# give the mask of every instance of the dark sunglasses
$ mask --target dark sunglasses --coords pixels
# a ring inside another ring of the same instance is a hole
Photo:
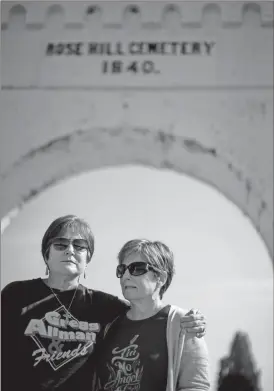
[[[134,276],[138,276],[142,275],[146,273],[150,270],[158,270],[145,262],[134,262],[128,265],[123,264],[119,264],[116,269],[116,274],[117,278],[121,278],[123,276],[127,269],[128,269],[130,274]]]
[[[70,244],[72,244],[75,251],[78,252],[82,252],[89,249],[88,242],[84,239],[75,239],[71,240],[66,238],[54,238],[51,243],[56,250],[61,251],[65,250]]]

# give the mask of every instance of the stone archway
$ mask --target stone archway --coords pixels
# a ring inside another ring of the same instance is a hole
[[[175,5],[150,1],[134,7],[129,3],[100,2],[97,6],[87,7],[81,2],[67,2],[54,5],[43,2],[22,2],[18,6],[11,2],[2,2],[2,96],[0,161],[1,171],[1,217],[6,216],[15,208],[19,208],[37,194],[60,180],[82,172],[106,166],[130,164],[139,164],[186,173],[215,187],[238,206],[250,219],[265,242],[272,258],[273,252],[273,5],[269,2],[247,3],[243,2],[224,2],[213,5],[206,2],[182,2]],[[60,42],[70,53],[60,52]],[[140,57],[136,63],[136,49]],[[113,63],[112,59],[118,57],[118,63]]]

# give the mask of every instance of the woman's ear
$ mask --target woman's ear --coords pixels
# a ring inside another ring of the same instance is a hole
[[[166,282],[167,280],[167,272],[165,271],[161,271],[161,273],[157,276],[159,277],[159,281],[162,287]]]
[[[87,253],[87,264],[90,262],[92,257],[91,254],[90,250],[88,250]]]
[[[50,247],[49,246],[45,253],[44,257],[44,261],[47,262],[49,258],[50,251]]]

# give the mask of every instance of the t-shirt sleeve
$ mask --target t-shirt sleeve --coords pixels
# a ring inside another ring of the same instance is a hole
[[[1,352],[2,356],[1,365],[1,388],[3,391],[7,391],[12,389],[12,382],[15,377],[10,375],[11,368],[14,366],[14,353],[18,347],[16,343],[16,325],[18,324],[19,316],[19,302],[21,297],[20,293],[20,289],[21,285],[20,282],[14,282],[9,284],[2,290],[1,295]]]
[[[22,299],[21,286],[21,282],[17,281],[9,284],[2,290],[1,295],[1,323],[2,327],[7,323],[8,323],[13,319],[19,316],[20,300]]]
[[[184,344],[177,386],[176,391],[197,391],[195,390],[207,391],[210,389],[209,374],[209,360],[207,347],[204,338],[199,338],[186,334]]]

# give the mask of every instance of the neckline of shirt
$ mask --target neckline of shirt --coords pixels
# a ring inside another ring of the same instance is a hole
[[[80,282],[78,286],[73,288],[74,289],[61,290],[57,288],[49,287],[41,277],[39,278],[38,278],[44,287],[49,290],[50,293],[51,289],[56,293],[60,294],[64,293],[73,292],[74,294],[75,290],[77,290],[82,291],[84,287]]]
[[[136,324],[137,323],[150,321],[155,318],[159,316],[166,315],[168,315],[168,313],[170,309],[170,305],[168,304],[163,307],[155,314],[150,317],[147,318],[134,320],[135,319],[129,319],[125,313],[123,321],[124,320],[125,322],[134,323]]]

